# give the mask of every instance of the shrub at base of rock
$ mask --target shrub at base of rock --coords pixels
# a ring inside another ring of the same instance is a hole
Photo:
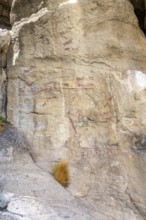
[[[68,165],[67,161],[63,160],[65,161],[61,161],[53,166],[52,173],[54,177],[62,186],[67,187],[69,184],[70,177],[69,176],[69,172]]]

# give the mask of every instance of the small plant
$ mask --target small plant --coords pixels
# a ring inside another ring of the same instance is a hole
[[[0,117],[0,124],[10,124],[10,122],[9,122],[4,118],[1,116]]]
[[[66,160],[62,160],[64,161],[61,161],[53,166],[52,171],[52,173],[54,177],[62,186],[67,187],[69,184],[70,176],[69,178],[69,173],[68,164]]]
[[[2,124],[0,124],[0,132],[3,132],[5,130],[5,126]]]
[[[2,132],[6,129],[9,124],[10,126],[10,122],[9,122],[4,118],[0,116],[0,132]]]

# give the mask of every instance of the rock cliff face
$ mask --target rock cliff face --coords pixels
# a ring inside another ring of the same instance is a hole
[[[9,1],[5,0],[1,0],[0,5],[0,27],[1,27],[5,28],[10,29],[10,12],[11,8],[12,0],[7,0]]]
[[[10,9],[11,3],[3,0],[3,1],[0,2],[0,77],[1,75],[0,80],[0,115],[6,116],[7,95],[7,76],[6,72],[7,60],[7,53],[9,46],[11,38],[10,35],[9,30],[11,27],[10,22],[10,18],[9,13],[10,15]]]
[[[145,168],[146,164],[146,105],[145,101],[146,93],[146,41],[144,33],[144,13],[142,18],[136,16],[136,9],[143,10],[144,2],[140,1],[118,0],[100,0],[96,1],[90,0],[68,0],[64,1],[58,0],[29,0],[21,1],[15,0],[12,4],[10,20],[12,26],[11,35],[11,44],[9,48],[7,59],[7,75],[8,79],[7,100],[7,117],[18,129],[24,133],[31,144],[30,152],[36,165],[47,171],[56,160],[66,159],[70,162],[71,178],[71,183],[68,190],[75,196],[87,198],[80,199],[96,212],[92,219],[109,220],[141,220],[146,218],[146,190],[145,186],[146,176]]]

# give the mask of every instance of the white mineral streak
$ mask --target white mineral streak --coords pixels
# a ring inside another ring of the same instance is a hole
[[[127,73],[127,77],[124,81],[125,84],[127,84],[129,92],[131,92],[136,89],[140,91],[141,90],[145,89],[146,87],[146,74],[140,71],[136,70],[128,70]]]
[[[48,9],[46,8],[42,8],[42,9],[38,11],[39,12],[33,14],[28,18],[23,18],[19,21],[14,23],[12,30],[13,31],[10,31],[12,38],[12,40],[15,39],[14,44],[14,52],[13,61],[13,65],[15,65],[16,61],[19,56],[20,51],[19,42],[19,33],[22,27],[27,24],[32,22],[36,22],[38,20],[48,12]]]
[[[59,9],[60,8],[63,6],[70,4],[74,4],[78,2],[78,0],[69,0],[65,2],[64,2],[59,5]]]
[[[140,89],[145,89],[146,87],[146,74],[142,72],[138,71],[137,70],[135,74],[136,76],[136,81],[138,86],[142,88]]]

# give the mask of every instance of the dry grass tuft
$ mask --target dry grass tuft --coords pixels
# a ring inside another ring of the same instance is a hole
[[[69,184],[70,179],[69,174],[68,164],[66,160],[62,160],[64,161],[61,161],[53,166],[52,171],[52,173],[54,177],[62,186],[67,187]]]

